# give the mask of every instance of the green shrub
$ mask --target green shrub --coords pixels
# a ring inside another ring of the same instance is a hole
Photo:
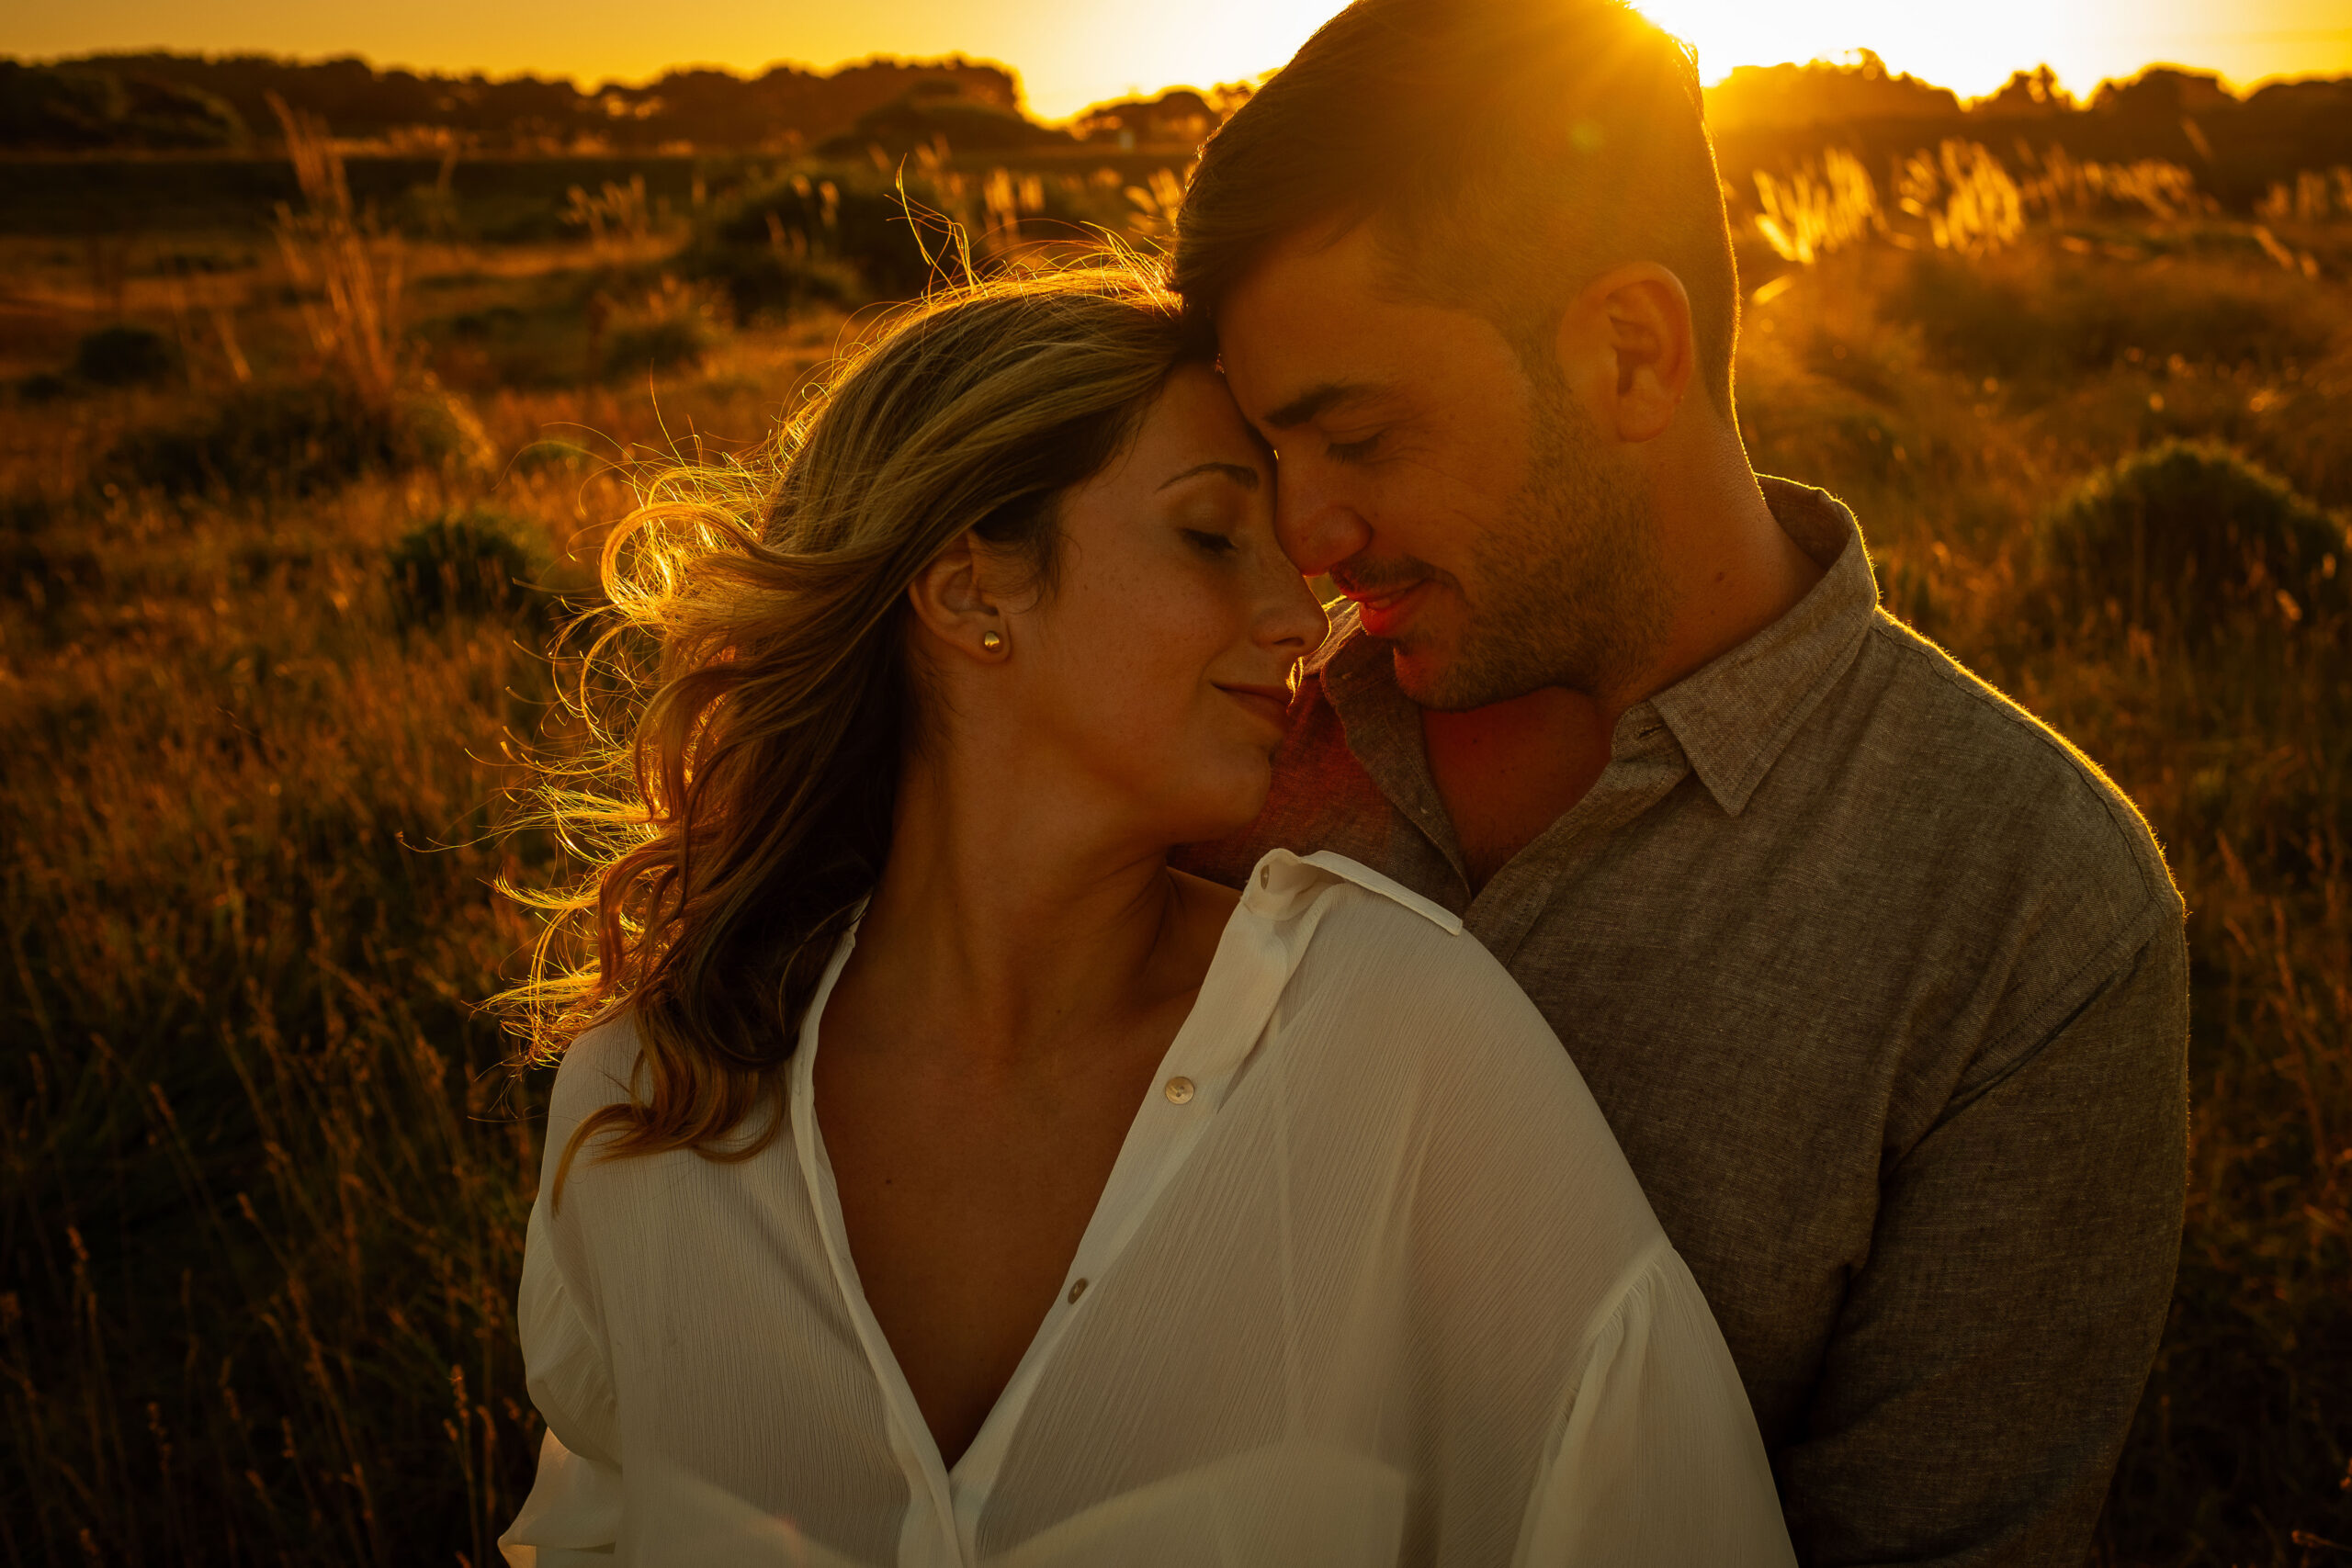
[[[99,478],[132,488],[157,490],[168,495],[277,493],[305,495],[329,490],[372,472],[479,467],[487,459],[487,440],[469,406],[436,384],[424,382],[380,404],[338,380],[250,387],[227,396],[209,413],[186,425],[134,432],[119,442],[100,465]]]
[[[865,288],[856,268],[831,257],[790,254],[774,246],[700,244],[682,259],[690,276],[721,292],[738,323],[785,320],[796,311],[813,306],[853,304],[864,297]]]
[[[456,386],[554,387],[575,386],[602,366],[588,363],[587,306],[594,288],[562,288],[522,305],[502,301],[422,322],[418,335],[432,354],[434,366],[446,383]]]
[[[61,509],[50,496],[36,489],[0,495],[0,536],[36,533],[46,529],[57,517]]]
[[[700,363],[720,336],[718,323],[714,321],[707,291],[680,283],[674,276],[664,276],[657,288],[611,313],[599,367],[607,378],[641,378],[650,374],[689,368]]]
[[[521,528],[513,518],[491,509],[476,507],[435,517],[406,533],[388,551],[387,570],[395,622],[404,628],[439,624],[451,617],[535,616],[550,605],[551,598],[536,581],[535,552],[524,544]]]
[[[2132,361],[2161,365],[2175,355],[2192,365],[2248,365],[2269,372],[2325,353],[2332,326],[2301,279],[2176,265],[2167,272],[2020,254],[1969,259],[1944,253],[1921,253],[1884,303],[1891,319],[1917,323],[1934,360],[1974,373],[2057,382]]]
[[[933,271],[908,216],[908,206],[938,207],[929,183],[909,174],[906,198],[875,169],[849,166],[804,172],[747,190],[714,209],[680,260],[688,276],[726,286],[742,321],[767,310],[779,312],[799,303],[809,285],[844,273],[865,292],[886,299],[908,299],[922,291]],[[832,262],[838,272],[809,263]]]
[[[2278,478],[2224,447],[2169,442],[2124,459],[2086,481],[2044,521],[2037,540],[2041,603],[2063,626],[2101,617],[2206,646],[2226,630],[2243,632],[2264,623],[2342,633],[2351,567],[2344,526]]]
[[[700,363],[713,344],[715,335],[707,324],[691,317],[671,317],[626,325],[615,331],[605,344],[604,368],[607,377],[627,378],[691,367]]]
[[[155,382],[166,378],[177,369],[178,356],[174,344],[152,329],[119,322],[91,332],[78,341],[73,369],[80,378],[100,386],[119,387]]]

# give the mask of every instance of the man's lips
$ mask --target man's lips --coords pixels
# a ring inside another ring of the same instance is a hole
[[[1342,586],[1342,592],[1358,606],[1360,622],[1368,634],[1378,638],[1395,636],[1421,599],[1431,580],[1425,578],[1402,585],[1369,592]]]

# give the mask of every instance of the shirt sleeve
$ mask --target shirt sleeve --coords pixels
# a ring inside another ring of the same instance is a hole
[[[518,1310],[529,1394],[547,1423],[533,1489],[498,1545],[510,1568],[576,1568],[611,1562],[619,1531],[623,1496],[614,1396],[605,1346],[568,1289],[551,1236],[544,1190],[529,1218]]]
[[[1779,1455],[1791,1529],[1807,1562],[1826,1567],[1898,1562],[1944,1568],[2081,1562],[2155,1351],[2177,1269],[2186,1178],[2187,953],[2177,924],[2148,942],[2007,1077],[1950,1112],[1886,1174],[1870,1264],[1852,1280],[1800,1439]]]
[[[1594,1336],[1571,1401],[1541,1473],[1516,1561],[1526,1568],[1647,1568],[1665,1563],[1705,1563],[1728,1568],[1792,1568],[1795,1562],[1771,1473],[1736,1365],[1697,1285],[1679,1255],[1661,1239],[1650,1259]]]

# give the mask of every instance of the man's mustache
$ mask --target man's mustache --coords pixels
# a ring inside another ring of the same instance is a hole
[[[1404,558],[1395,561],[1345,562],[1329,570],[1328,577],[1342,593],[1351,598],[1375,598],[1413,586],[1436,575],[1435,569],[1415,558]]]

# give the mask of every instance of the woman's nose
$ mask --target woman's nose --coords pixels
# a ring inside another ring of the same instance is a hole
[[[1268,647],[1288,650],[1293,657],[1303,657],[1320,646],[1329,630],[1328,617],[1302,575],[1286,569],[1286,562],[1272,562],[1267,600],[1258,623],[1258,638]]]

